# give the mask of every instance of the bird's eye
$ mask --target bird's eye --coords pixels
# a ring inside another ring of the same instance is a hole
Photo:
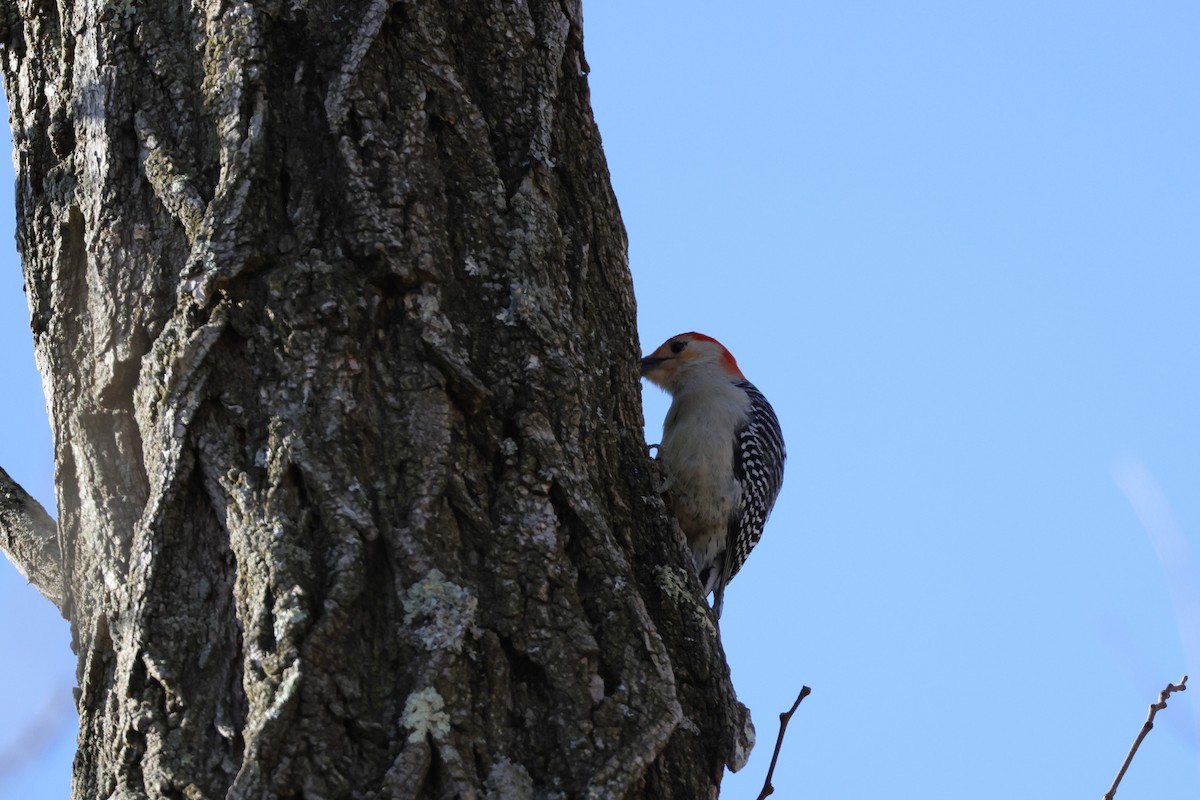
[[[677,354],[681,353],[685,348],[688,342],[684,341],[677,341],[672,343],[670,348],[672,353]]]

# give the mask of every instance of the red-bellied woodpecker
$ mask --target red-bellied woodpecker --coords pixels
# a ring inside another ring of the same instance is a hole
[[[758,540],[781,487],[786,453],[777,417],[763,394],[743,376],[733,356],[715,339],[692,331],[673,337],[641,361],[641,375],[671,394],[673,400],[665,419],[659,457],[665,466],[667,491],[673,512],[689,544],[704,594],[714,593],[713,609],[720,616],[724,590]]]

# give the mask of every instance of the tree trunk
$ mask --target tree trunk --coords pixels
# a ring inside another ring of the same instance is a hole
[[[48,597],[62,596],[77,650],[81,732],[73,779],[75,798],[711,797],[725,765],[741,766],[753,736],[681,542],[655,493],[657,478],[641,437],[635,311],[624,237],[589,103],[579,0],[436,2],[432,0],[23,0],[7,1],[2,35],[18,173],[18,240],[56,444],[59,561]]]

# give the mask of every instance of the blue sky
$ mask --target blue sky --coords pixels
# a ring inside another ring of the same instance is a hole
[[[1200,671],[1200,315],[1200,6],[1186,3],[653,3],[605,0],[585,3],[585,37],[594,107],[629,236],[643,350],[681,331],[698,330],[721,339],[777,408],[791,452],[784,489],[764,538],[728,591],[722,630],[737,690],[754,714],[761,743],[744,772],[726,779],[724,798],[754,798],[760,788],[781,712],[805,683],[814,689],[792,722],[775,779],[776,797],[1099,797],[1106,791],[1151,702],[1166,683]],[[0,667],[0,748],[55,696],[69,709],[74,667],[65,627],[10,566],[2,565],[0,637],[10,655]],[[15,255],[0,256],[0,357],[5,378],[0,464],[49,505],[52,500],[50,445]],[[1200,684],[1161,711],[1117,797],[1193,798],[1200,792]],[[73,738],[65,727],[48,756],[0,780],[0,797],[64,797]],[[646,385],[647,437],[656,442],[669,398]]]

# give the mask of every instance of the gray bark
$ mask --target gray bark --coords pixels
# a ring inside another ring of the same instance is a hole
[[[6,5],[4,65],[18,169],[18,240],[55,439],[61,564],[57,587],[79,657],[80,740],[73,781],[75,798],[715,797],[724,764],[741,765],[753,737],[681,543],[663,508],[641,434],[634,305],[623,232],[590,108],[578,2],[123,0],[22,0]]]
[[[46,510],[0,467],[0,551],[4,552],[25,578],[56,606],[62,606],[61,556],[57,538],[57,526]]]

